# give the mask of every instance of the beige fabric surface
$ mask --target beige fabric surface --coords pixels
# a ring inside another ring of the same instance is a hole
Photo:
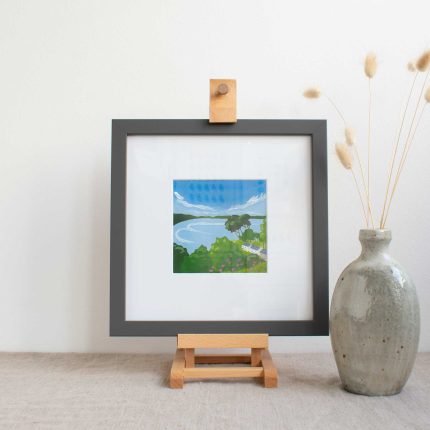
[[[264,389],[256,381],[195,381],[186,384],[183,390],[172,390],[167,387],[167,379],[173,351],[171,355],[0,353],[0,429],[170,429],[322,429],[363,430],[430,429],[430,354],[420,354],[411,378],[401,394],[395,396],[374,398],[350,394],[341,389],[333,357],[329,354],[297,354],[273,355],[279,371],[280,385],[278,389]]]

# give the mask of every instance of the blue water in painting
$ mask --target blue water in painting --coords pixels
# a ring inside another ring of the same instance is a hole
[[[190,254],[201,245],[204,245],[208,250],[216,239],[224,236],[232,240],[237,240],[236,236],[225,229],[225,225],[226,219],[198,218],[184,221],[174,225],[173,238],[174,242],[186,248]],[[263,220],[261,219],[251,219],[251,229],[258,233],[260,230],[260,225]]]

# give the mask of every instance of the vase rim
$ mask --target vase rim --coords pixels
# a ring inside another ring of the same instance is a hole
[[[392,237],[391,230],[385,229],[361,229],[359,232],[359,239],[362,240],[367,240],[371,239],[380,240],[384,240],[391,239]]]

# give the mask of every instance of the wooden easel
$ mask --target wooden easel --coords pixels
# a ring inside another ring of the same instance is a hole
[[[183,388],[184,380],[199,379],[228,378],[262,378],[264,387],[269,388],[277,387],[278,381],[277,372],[268,349],[268,334],[178,334],[177,339],[177,349],[170,373],[170,388]],[[236,80],[230,79],[210,79],[209,123],[233,123],[237,122],[236,111]],[[195,348],[251,348],[251,354],[243,355],[195,355]],[[201,364],[236,364],[243,363],[250,364],[250,366],[212,367],[195,367]]]
[[[183,388],[184,381],[194,379],[235,378],[262,378],[264,388],[276,388],[278,383],[278,376],[276,368],[273,363],[268,347],[268,334],[178,334],[177,339],[177,348],[170,374],[170,388]],[[241,355],[226,355],[222,354],[210,355],[195,355],[195,348],[251,348],[251,354]],[[247,363],[251,366],[211,367],[195,367],[199,364],[235,364],[238,363]]]

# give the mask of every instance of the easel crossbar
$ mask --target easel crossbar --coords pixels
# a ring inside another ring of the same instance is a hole
[[[262,367],[221,367],[219,368],[185,368],[183,372],[185,379],[199,379],[224,378],[231,378],[254,377],[263,377],[264,372]]]
[[[235,355],[213,354],[206,354],[202,355],[195,355],[195,364],[224,364],[245,363],[251,363],[251,357],[249,354],[239,355]]]
[[[184,348],[229,348],[268,348],[268,334],[179,334],[177,340],[177,347],[181,349]]]

